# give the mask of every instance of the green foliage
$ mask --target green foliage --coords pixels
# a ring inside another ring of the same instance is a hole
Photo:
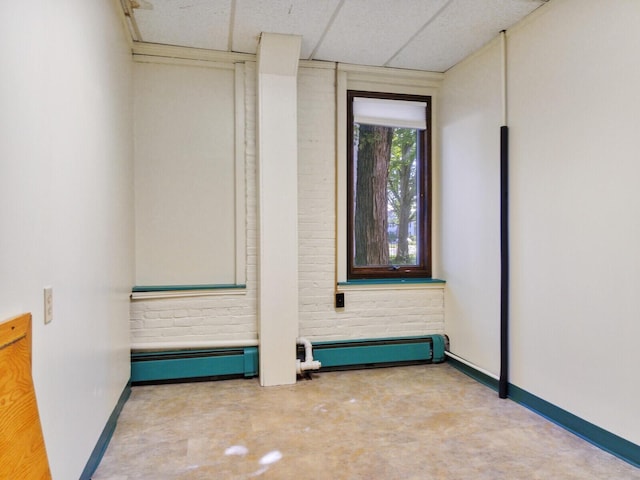
[[[396,265],[416,265],[416,247],[415,228],[411,231],[410,224],[416,220],[417,197],[417,154],[418,134],[417,130],[408,128],[394,128],[387,160],[388,174],[386,181],[386,218],[375,220],[371,219],[356,221],[356,229],[359,235],[371,237],[366,240],[356,237],[356,265],[367,264],[358,254],[368,249],[364,245],[359,247],[359,242],[378,244],[377,249],[383,248],[389,251],[388,263]],[[358,148],[359,155],[363,155],[363,151],[376,150],[376,144],[384,144],[387,140],[377,131],[354,124],[354,146]],[[388,236],[384,242],[385,247],[374,239],[375,234],[362,228],[361,223],[379,221]],[[369,167],[358,161],[358,176],[365,175],[367,179],[365,183],[369,185],[373,178],[373,172],[369,172]],[[361,193],[358,188],[356,205],[361,199]],[[368,208],[363,200],[363,208]]]
[[[387,187],[388,195],[389,223],[398,224],[398,243],[393,260],[393,264],[415,264],[416,260],[415,250],[410,252],[409,224],[416,220],[417,184],[416,158],[417,150],[417,130],[406,128],[395,128],[393,137]],[[413,237],[413,243],[415,243],[415,237]]]

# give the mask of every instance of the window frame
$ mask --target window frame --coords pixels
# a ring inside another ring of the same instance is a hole
[[[353,90],[347,89],[347,96],[347,196],[347,280],[377,279],[420,278],[432,278],[431,230],[432,182],[432,97],[428,95],[420,95]],[[426,127],[424,131],[418,130],[418,142],[417,149],[418,163],[417,167],[418,183],[418,218],[417,227],[419,234],[418,256],[416,265],[389,266],[358,266],[354,265],[355,251],[354,216],[355,184],[353,136],[354,132],[353,111],[354,97],[393,100],[426,102],[425,117]]]

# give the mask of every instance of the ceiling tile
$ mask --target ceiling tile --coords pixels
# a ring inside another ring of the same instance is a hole
[[[289,0],[237,0],[233,35],[232,50],[236,52],[251,53],[256,53],[259,36],[262,32],[285,34],[302,35],[301,58],[308,58],[322,36],[326,26],[340,2],[339,0],[315,0],[311,1]]]
[[[387,61],[399,49],[426,23],[427,23],[448,0],[397,0],[393,2],[386,0],[345,0],[343,6],[314,57],[316,59],[368,65],[380,65]]]
[[[387,0],[136,0],[140,5],[134,15],[144,42],[256,54],[260,32],[302,35],[301,58],[366,65],[374,65],[432,71],[445,71],[487,43],[502,30],[510,27],[546,1],[544,0],[395,0],[391,2]]]
[[[387,65],[392,67],[418,69],[441,72],[445,71],[487,43],[501,31],[507,29],[545,2],[538,0],[453,0],[439,16]]]
[[[229,27],[231,9],[231,0],[137,0],[141,7],[135,10],[134,15],[142,36],[142,40],[147,42],[226,51],[228,47]]]

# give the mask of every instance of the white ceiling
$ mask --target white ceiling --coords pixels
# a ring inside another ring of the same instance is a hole
[[[256,54],[260,32],[302,35],[301,59],[329,61],[363,65],[384,66],[440,72],[445,71],[481,47],[504,30],[509,28],[548,0],[190,0],[123,0],[126,11],[129,4],[133,4],[131,19],[137,26],[139,41],[223,51]]]

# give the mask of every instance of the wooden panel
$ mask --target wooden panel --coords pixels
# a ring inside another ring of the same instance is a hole
[[[37,406],[31,372],[31,314],[24,314],[0,324],[0,479],[51,479]]]

